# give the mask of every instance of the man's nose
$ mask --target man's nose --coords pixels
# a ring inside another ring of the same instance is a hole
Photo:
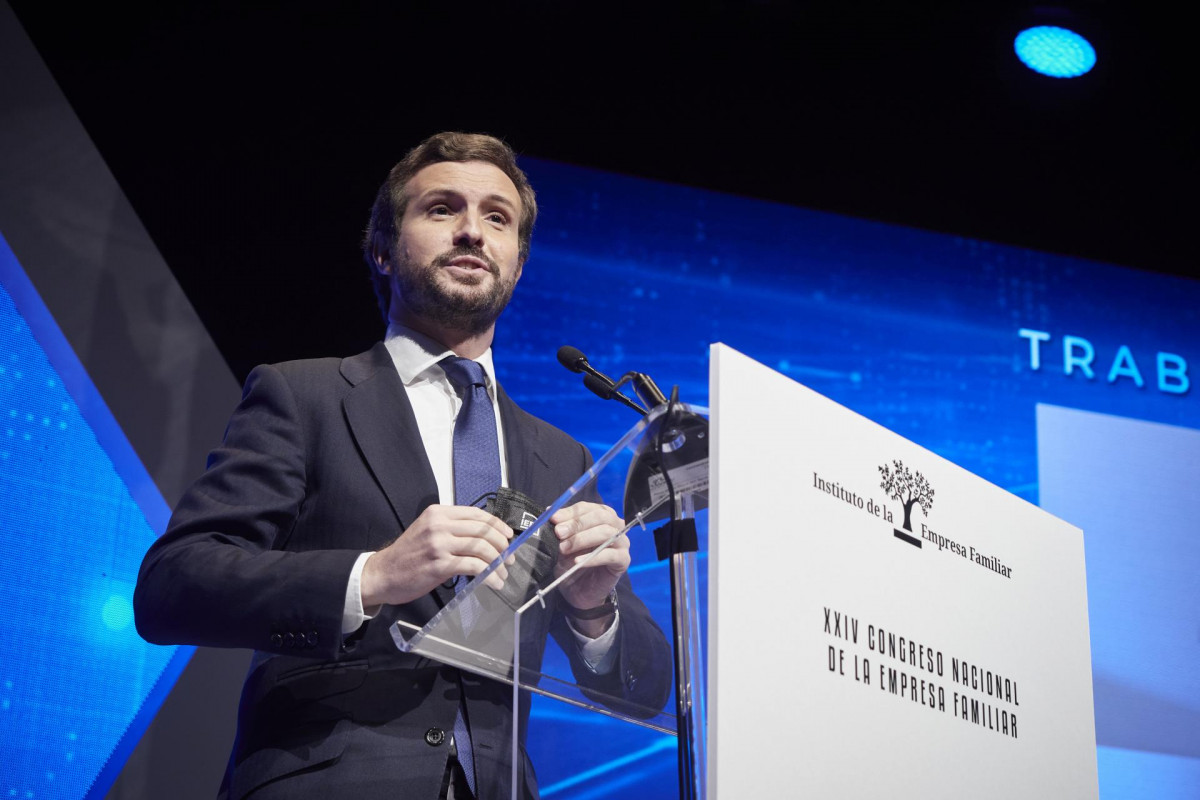
[[[459,215],[454,233],[454,245],[462,245],[479,246],[482,242],[482,220],[476,212],[469,210]]]

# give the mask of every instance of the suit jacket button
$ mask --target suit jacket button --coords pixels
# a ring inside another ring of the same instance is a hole
[[[287,632],[283,638],[285,647],[294,647],[296,642],[295,641],[296,638],[293,632]]]
[[[305,639],[308,647],[315,647],[319,640],[318,632],[314,630],[307,633]]]
[[[278,647],[282,645],[283,639],[282,635],[278,633],[273,633],[270,637],[270,644],[275,647]]]
[[[626,676],[626,687],[628,691],[633,691],[638,681],[637,677],[634,673],[630,672]]]
[[[446,735],[442,729],[438,728],[432,728],[427,730],[424,738],[428,745],[436,747],[441,745],[445,741]]]

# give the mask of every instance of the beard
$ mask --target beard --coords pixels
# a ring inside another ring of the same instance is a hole
[[[511,299],[517,279],[515,272],[508,280],[502,278],[499,266],[478,248],[463,245],[454,248],[436,257],[428,265],[421,265],[405,260],[396,272],[396,285],[402,305],[415,317],[470,335],[481,334],[492,326]],[[442,269],[459,256],[471,256],[484,262],[492,278],[489,287],[475,289],[486,280],[486,275],[479,274],[471,281],[447,276]]]

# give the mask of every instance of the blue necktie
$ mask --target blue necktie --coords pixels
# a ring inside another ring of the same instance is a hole
[[[449,380],[461,394],[463,403],[455,422],[453,442],[453,460],[455,487],[455,502],[460,505],[472,504],[485,494],[495,491],[501,484],[501,471],[497,428],[493,406],[487,390],[483,367],[473,360],[451,356],[440,363]]]
[[[456,503],[462,505],[472,504],[485,494],[496,490],[502,484],[497,427],[492,403],[487,391],[484,369],[474,360],[451,356],[439,362],[447,377],[462,397],[462,405],[455,421],[453,441],[453,461]],[[473,795],[477,795],[472,746],[464,712],[461,704],[454,725],[454,739],[460,764]],[[462,605],[462,623],[467,632],[477,615],[468,598]],[[461,590],[469,581],[461,575],[456,583],[456,591]]]

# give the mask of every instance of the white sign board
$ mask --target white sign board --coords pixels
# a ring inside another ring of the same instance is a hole
[[[1083,536],[1080,530],[725,346],[713,345],[711,385],[713,485],[709,564],[709,790],[712,797],[1098,798]]]

